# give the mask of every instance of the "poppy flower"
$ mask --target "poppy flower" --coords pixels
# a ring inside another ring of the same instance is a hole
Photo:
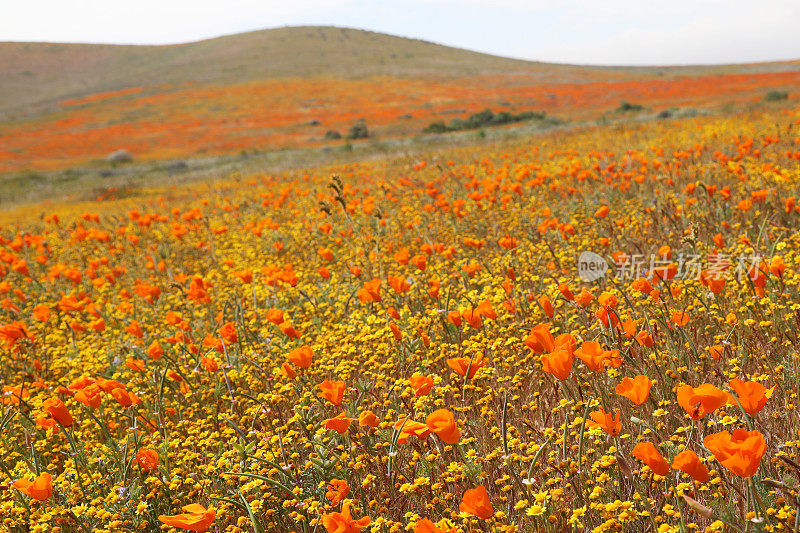
[[[351,504],[349,500],[344,502],[341,513],[335,512],[323,515],[322,522],[328,533],[358,533],[364,528],[368,526],[371,522],[370,517],[364,517],[358,520],[353,520],[350,511]]]
[[[753,476],[758,469],[761,459],[766,451],[766,441],[762,433],[758,430],[748,431],[741,429],[735,429],[732,433],[725,431],[706,436],[703,442],[704,446],[713,453],[714,457],[724,466],[733,473],[744,478]]]
[[[775,387],[768,389],[758,382],[745,382],[737,378],[729,382],[730,387],[735,391],[738,402],[747,414],[752,416],[762,410],[768,400],[773,394]],[[735,400],[731,397],[730,404],[736,404]]]
[[[157,469],[159,465],[159,457],[157,451],[147,448],[140,448],[137,452],[135,458],[143,472],[150,472]]]
[[[283,323],[285,320],[283,311],[279,309],[269,309],[266,314],[266,319],[270,322],[277,326]]]
[[[186,513],[171,516],[161,515],[158,517],[161,522],[169,526],[180,528],[199,533],[207,531],[215,519],[216,513],[213,507],[207,509],[199,504],[194,503],[183,507],[182,509]]]
[[[50,398],[43,402],[43,409],[63,427],[69,427],[73,424],[73,419],[66,406],[59,398]]]
[[[603,407],[600,407],[598,411],[590,413],[591,420],[587,421],[587,424],[591,427],[600,427],[608,434],[614,436],[618,435],[621,431],[622,426],[618,410],[614,413],[606,413]]]
[[[358,420],[359,426],[363,427],[365,426],[375,428],[380,424],[376,415],[370,411],[363,411],[359,416]]]
[[[673,310],[671,312],[671,318],[672,322],[681,327],[685,326],[689,322],[690,318],[688,314],[684,311]]]
[[[454,371],[460,375],[465,376],[469,379],[473,378],[479,369],[483,368],[487,362],[482,353],[478,353],[472,358],[465,357],[451,358],[447,359],[447,363]]]
[[[346,498],[350,491],[349,485],[346,480],[336,479],[332,479],[328,485],[328,489],[325,496],[331,503],[331,505],[336,506]]]
[[[316,386],[321,391],[317,394],[321,398],[326,399],[331,402],[335,406],[339,406],[342,402],[346,386],[344,381],[331,381],[327,380]]]
[[[567,379],[571,373],[573,362],[573,355],[572,351],[565,349],[556,349],[555,351],[541,356],[542,367],[543,371],[552,375],[562,381]]]
[[[648,331],[642,330],[636,336],[636,341],[641,345],[650,348],[654,346],[654,341],[652,337]]]
[[[461,326],[462,322],[462,314],[458,311],[454,310],[447,313],[447,320],[451,322],[457,328]]]
[[[551,301],[549,297],[545,295],[541,295],[537,300],[538,303],[542,309],[545,315],[551,318],[554,316],[554,309]]]
[[[527,346],[533,351],[537,353],[552,352],[555,347],[555,340],[550,331],[550,323],[543,323],[534,327],[527,336],[524,341]]]
[[[625,377],[615,388],[616,393],[630,400],[637,405],[641,405],[646,402],[649,396],[649,392],[654,382],[644,375],[638,375],[634,378]]]
[[[688,474],[695,480],[702,483],[707,482],[710,477],[709,470],[701,460],[696,453],[690,450],[684,450],[676,455],[673,459],[672,468]]]
[[[604,350],[598,342],[594,341],[584,341],[574,354],[579,357],[590,369],[596,372],[602,372],[605,366],[619,366],[613,359],[613,351]]]
[[[409,419],[407,417],[400,420],[394,424],[394,429],[400,432],[398,436],[397,442],[401,444],[405,444],[409,436],[415,436],[419,439],[426,439],[430,434],[432,430],[425,424]]]
[[[706,414],[710,413],[728,403],[729,397],[727,393],[710,384],[704,384],[696,388],[686,385],[681,386],[676,390],[678,403],[693,420],[701,420]]]
[[[715,360],[719,360],[724,352],[724,345],[713,345],[708,348],[709,354]]]
[[[356,295],[362,303],[379,302],[381,301],[380,291],[381,289],[381,279],[373,279],[372,281],[366,282],[362,288],[357,291]]]
[[[347,416],[345,412],[343,412],[336,416],[336,417],[324,420],[324,424],[323,424],[326,429],[332,429],[340,434],[344,434],[348,429],[353,420]]]
[[[416,373],[410,377],[410,384],[415,395],[420,396],[428,394],[432,388],[434,383],[432,378],[428,376],[424,376],[420,374]]]
[[[313,361],[314,354],[312,350],[309,346],[305,345],[291,351],[287,356],[287,359],[299,368],[305,369],[309,368]]]
[[[457,444],[461,438],[461,432],[457,426],[453,415],[448,409],[440,409],[427,416],[426,425],[447,444]]]
[[[396,293],[401,294],[406,292],[410,290],[411,285],[404,277],[398,276],[388,276],[388,284]]]
[[[22,479],[16,481],[11,485],[24,494],[38,501],[46,501],[52,494],[52,475],[46,472],[36,477],[33,481]]]
[[[638,443],[631,452],[631,456],[635,457],[645,463],[655,474],[663,476],[667,474],[670,469],[670,465],[664,458],[652,442],[648,441]]]
[[[74,398],[78,401],[91,408],[96,409],[101,405],[102,399],[100,387],[95,383],[92,384],[80,389],[74,394]]]
[[[475,488],[467,490],[462,497],[462,501],[459,506],[460,511],[485,520],[491,518],[494,514],[494,510],[488,494],[484,486],[482,485]]]

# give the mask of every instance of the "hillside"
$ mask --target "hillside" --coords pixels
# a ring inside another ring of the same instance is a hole
[[[135,86],[179,85],[189,83],[233,84],[272,78],[322,76],[352,79],[374,76],[461,78],[490,74],[521,75],[543,82],[570,82],[593,81],[615,77],[666,76],[789,70],[798,69],[798,62],[708,67],[633,68],[629,67],[583,67],[516,60],[440,45],[425,41],[354,29],[310,26],[277,28],[220,37],[186,44],[151,46],[0,42],[0,112],[18,111],[32,104],[42,104]]]
[[[261,79],[284,77],[328,76],[351,78],[380,75],[412,77],[425,76],[460,77],[496,73],[550,74],[554,71],[573,69],[498,57],[416,40],[361,30],[327,27],[289,27],[245,33],[178,45],[148,46],[0,42],[0,69],[4,74],[0,79],[0,110],[4,110],[134,86],[195,83],[238,83]]]

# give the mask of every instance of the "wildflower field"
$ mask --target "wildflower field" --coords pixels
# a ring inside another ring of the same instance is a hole
[[[682,531],[797,531],[800,523],[800,420],[796,406],[800,384],[800,204],[800,113],[789,103],[734,114],[578,128],[513,141],[273,175],[235,175],[212,183],[83,205],[49,204],[45,215],[5,214],[0,232],[0,530],[11,532],[211,531],[216,532]]]

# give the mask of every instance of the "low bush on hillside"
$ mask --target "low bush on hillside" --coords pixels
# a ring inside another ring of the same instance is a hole
[[[456,131],[476,129],[487,127],[496,126],[532,120],[544,120],[547,115],[543,112],[526,111],[518,114],[514,114],[503,111],[496,113],[492,112],[491,109],[486,109],[478,113],[472,115],[465,119],[459,118],[452,119],[448,125],[443,121],[438,121],[430,124],[422,131],[425,133],[442,133]]]
[[[773,90],[768,92],[764,98],[764,101],[782,101],[788,99],[788,92],[782,91]]]

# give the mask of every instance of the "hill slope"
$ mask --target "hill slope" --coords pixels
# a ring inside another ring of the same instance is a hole
[[[372,75],[465,77],[498,72],[543,73],[553,67],[535,63],[493,56],[406,38],[353,29],[325,27],[288,27],[239,34],[179,45],[149,46],[0,42],[0,106],[1,110],[129,87],[195,82],[228,84],[277,77],[331,76],[349,78],[359,78]]]
[[[0,42],[0,112],[18,111],[34,104],[54,103],[60,100],[131,87],[196,83],[232,84],[272,78],[322,76],[355,79],[372,76],[460,78],[501,73],[505,75],[521,74],[542,82],[582,82],[619,78],[727,73],[797,69],[797,62],[713,67],[629,68],[619,67],[583,67],[516,60],[450,47],[419,40],[348,28],[307,26],[271,29],[226,36],[186,44],[152,46]]]

